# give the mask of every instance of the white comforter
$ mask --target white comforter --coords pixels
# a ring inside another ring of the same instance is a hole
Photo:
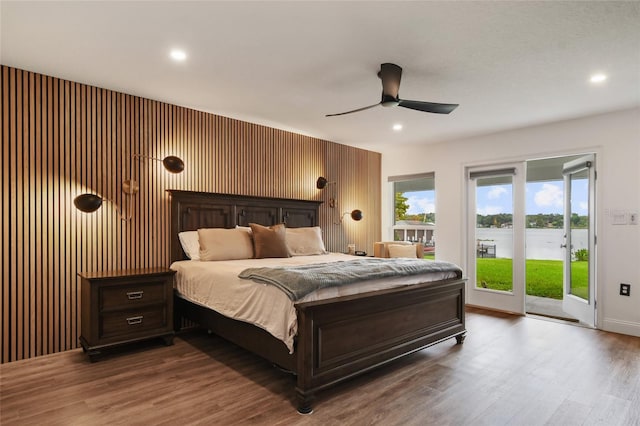
[[[305,264],[354,260],[353,256],[335,253],[325,255],[307,256],[299,256],[287,258],[252,259],[225,261],[179,261],[172,264],[171,269],[176,270],[175,288],[183,298],[212,309],[228,317],[251,323],[264,329],[285,344],[292,354],[294,339],[297,332],[297,319],[294,304],[285,293],[274,286],[238,278],[238,274],[246,268],[259,267],[294,266]],[[455,272],[412,276],[393,279],[370,280],[338,287],[323,288],[304,297],[300,302],[312,301],[424,282],[455,278]]]

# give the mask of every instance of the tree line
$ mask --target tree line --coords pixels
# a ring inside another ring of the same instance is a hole
[[[548,214],[538,213],[540,214],[526,215],[526,228],[545,228],[562,229],[564,226],[564,216],[561,214]],[[477,226],[486,228],[495,227],[499,228],[511,226],[513,222],[512,214],[501,213],[493,215],[477,215]],[[583,216],[573,213],[571,219],[572,228],[588,228],[588,216]]]
[[[396,192],[395,195],[395,220],[410,220],[435,223],[435,213],[406,214],[409,208],[408,199],[403,193]],[[564,225],[564,218],[562,214],[546,214],[541,213],[526,216],[526,228],[545,228],[562,229]],[[477,226],[487,228],[494,227],[498,228],[511,226],[513,222],[512,214],[501,213],[492,215],[477,215]],[[588,228],[588,216],[582,216],[574,212],[571,216],[572,228]]]

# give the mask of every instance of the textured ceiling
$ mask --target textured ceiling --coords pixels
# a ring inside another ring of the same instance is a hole
[[[0,2],[2,64],[184,106],[377,151],[385,151],[398,144],[426,144],[636,106],[640,104],[640,3],[636,2],[240,2],[10,2]],[[404,67],[400,98],[461,104],[451,115],[428,114],[401,108],[377,108],[350,115],[328,118],[323,115],[377,103],[382,89],[377,74],[381,62],[392,62]],[[186,61],[178,64],[169,59],[169,51],[178,46],[189,55]],[[597,87],[589,83],[590,74],[598,71],[608,73],[609,80]],[[396,122],[404,125],[402,133],[390,129]]]

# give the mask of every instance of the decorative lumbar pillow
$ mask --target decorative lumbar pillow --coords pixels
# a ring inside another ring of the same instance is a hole
[[[266,227],[258,224],[250,223],[251,230],[252,230],[255,258],[273,258],[290,257],[286,242],[286,236],[285,225],[283,224],[274,225],[270,227]]]
[[[189,259],[194,260],[200,260],[200,254],[199,256],[200,247],[199,242],[198,231],[184,231],[177,234],[181,244],[184,252]]]
[[[325,246],[323,241],[321,228],[316,226],[317,227],[286,228],[286,242],[290,255],[294,256],[313,255],[325,254],[326,252]]]
[[[389,258],[417,258],[417,254],[415,245],[410,244],[388,244]]]
[[[198,229],[198,233],[200,248],[200,260],[204,261],[248,259],[253,258],[253,247],[250,235],[244,230],[236,229],[214,228]]]

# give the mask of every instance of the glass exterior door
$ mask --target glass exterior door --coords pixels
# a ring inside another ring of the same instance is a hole
[[[595,326],[595,291],[594,287],[595,243],[595,220],[594,216],[595,204],[595,155],[588,155],[564,164],[563,169],[565,193],[564,202],[564,242],[561,246],[565,249],[564,264],[564,287],[563,310],[588,325]]]
[[[468,253],[468,277],[469,281],[468,304],[517,313],[524,313],[524,222],[523,181],[522,164],[511,167],[492,170],[470,170],[468,185],[469,190]]]

